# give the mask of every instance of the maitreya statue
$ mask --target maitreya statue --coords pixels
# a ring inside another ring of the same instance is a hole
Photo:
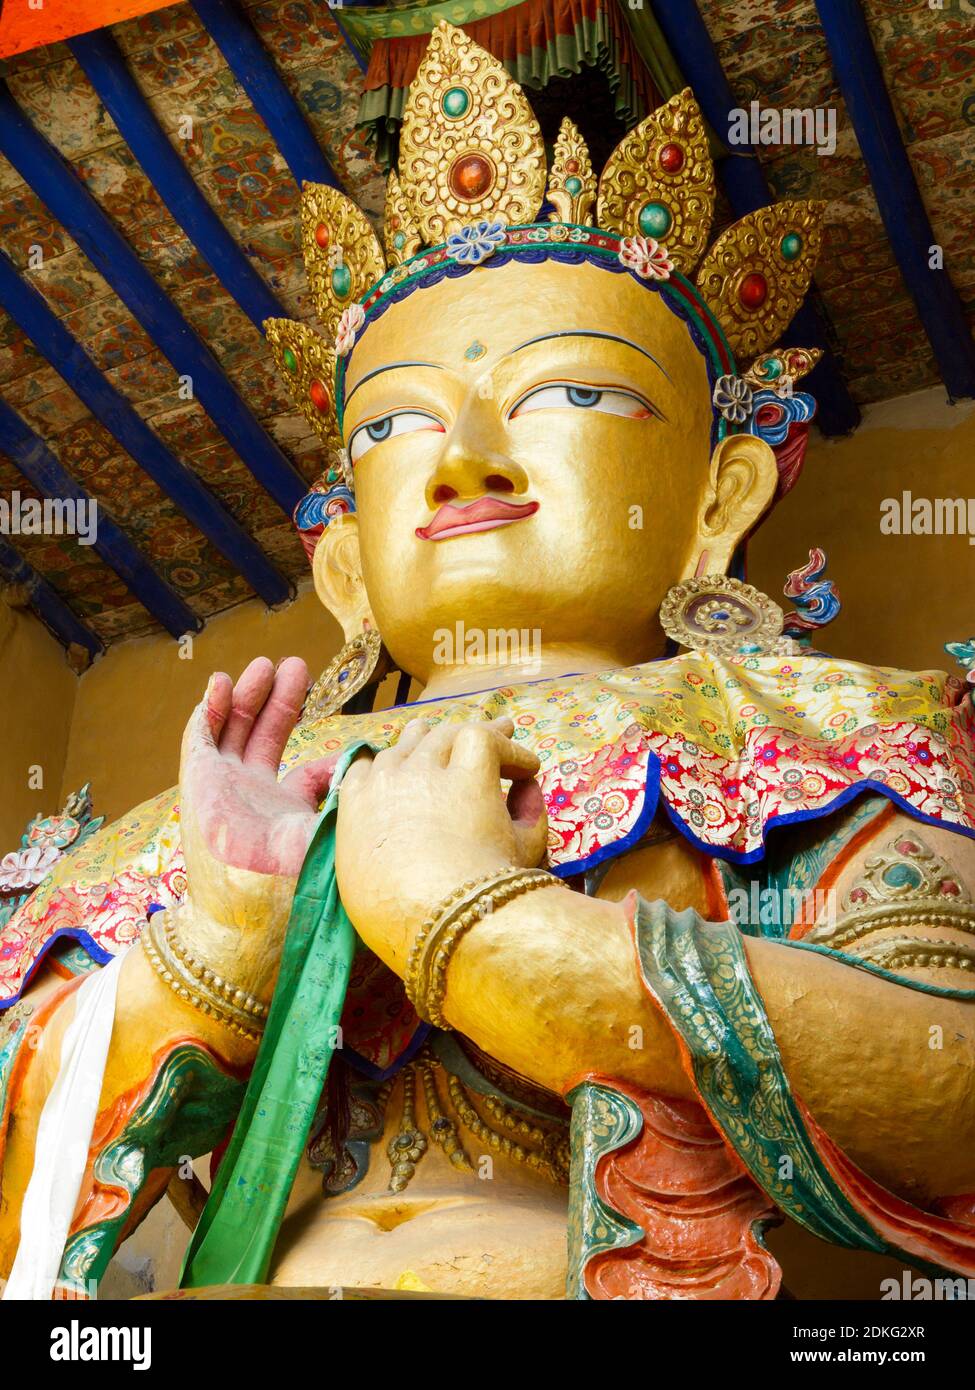
[[[349,644],[311,690],[303,661],[255,659],[237,681],[216,673],[185,731],[179,784],[68,853],[3,929],[0,962],[4,1018],[0,1265],[9,1298],[86,1290],[188,1158],[212,1153],[212,1186],[185,1257],[184,1289],[269,1284],[511,1298],[775,1298],[782,1276],[762,1233],[782,1212],[827,1241],[958,1275],[975,1274],[975,810],[971,700],[961,679],[838,662],[812,650],[816,602],[791,616],[741,579],[742,543],[796,478],[814,404],[796,385],[817,354],[773,346],[805,295],[821,242],[822,205],[795,201],[756,211],[708,244],[715,189],[704,124],[690,91],[673,97],[623,139],[597,181],[579,131],[564,121],[550,169],[529,103],[495,60],[446,23],[435,30],[405,107],[398,174],[389,177],[384,252],[364,214],[333,188],[305,188],[302,237],[321,328],[273,320],[267,337],[295,396],[332,450],[333,467],[295,514],[323,603],[340,619]],[[420,684],[420,699],[371,713],[377,675],[394,667]]]

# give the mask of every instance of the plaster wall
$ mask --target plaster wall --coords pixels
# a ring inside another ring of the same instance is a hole
[[[882,665],[919,669],[958,669],[943,649],[943,642],[965,640],[975,633],[975,543],[975,501],[971,503],[973,535],[882,535],[880,527],[882,501],[910,492],[914,499],[975,498],[975,401],[949,406],[940,387],[866,408],[862,426],[849,438],[831,442],[814,437],[799,482],[750,542],[748,580],[781,603],[785,575],[805,562],[811,545],[826,550],[828,569],[844,604],[840,615],[824,634],[819,647],[837,656]]]
[[[10,608],[0,601],[0,729],[2,733],[0,771],[0,856],[18,846],[26,823],[38,813],[59,810],[61,786],[78,683],[65,661],[63,650],[28,610]]]

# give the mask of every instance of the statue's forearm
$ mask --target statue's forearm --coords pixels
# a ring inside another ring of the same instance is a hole
[[[584,1073],[597,1071],[678,1096],[693,1096],[693,1087],[682,1066],[676,1041],[668,1023],[640,984],[626,907],[555,888],[530,893],[493,912],[462,938],[449,967],[445,1011],[451,1025],[472,1038],[484,1051],[553,1090],[564,1093]]]
[[[970,1155],[975,1139],[975,1012],[972,1005],[914,992],[824,957],[762,939],[744,939],[750,971],[764,1003],[791,1086],[843,1150],[873,1177],[902,1193],[931,1197],[970,1187]],[[641,982],[626,907],[552,889],[527,894],[491,914],[462,938],[449,967],[445,1012],[451,1024],[492,1055],[551,1089],[563,1091],[586,1072],[598,1072],[679,1097],[695,1094],[670,1025]]]

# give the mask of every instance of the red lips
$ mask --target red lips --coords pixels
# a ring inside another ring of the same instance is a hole
[[[515,504],[484,496],[469,504],[459,505],[449,502],[440,506],[429,526],[417,528],[415,533],[418,538],[428,540],[441,540],[452,536],[496,529],[536,513],[540,504],[536,501],[523,504]]]

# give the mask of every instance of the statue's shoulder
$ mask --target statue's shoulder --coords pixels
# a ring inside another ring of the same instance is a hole
[[[95,962],[104,963],[139,936],[151,905],[173,906],[185,892],[186,878],[180,845],[178,796],[175,787],[152,798],[70,848],[4,926],[0,938],[0,1008],[15,1002],[53,944],[60,942],[75,943]]]

